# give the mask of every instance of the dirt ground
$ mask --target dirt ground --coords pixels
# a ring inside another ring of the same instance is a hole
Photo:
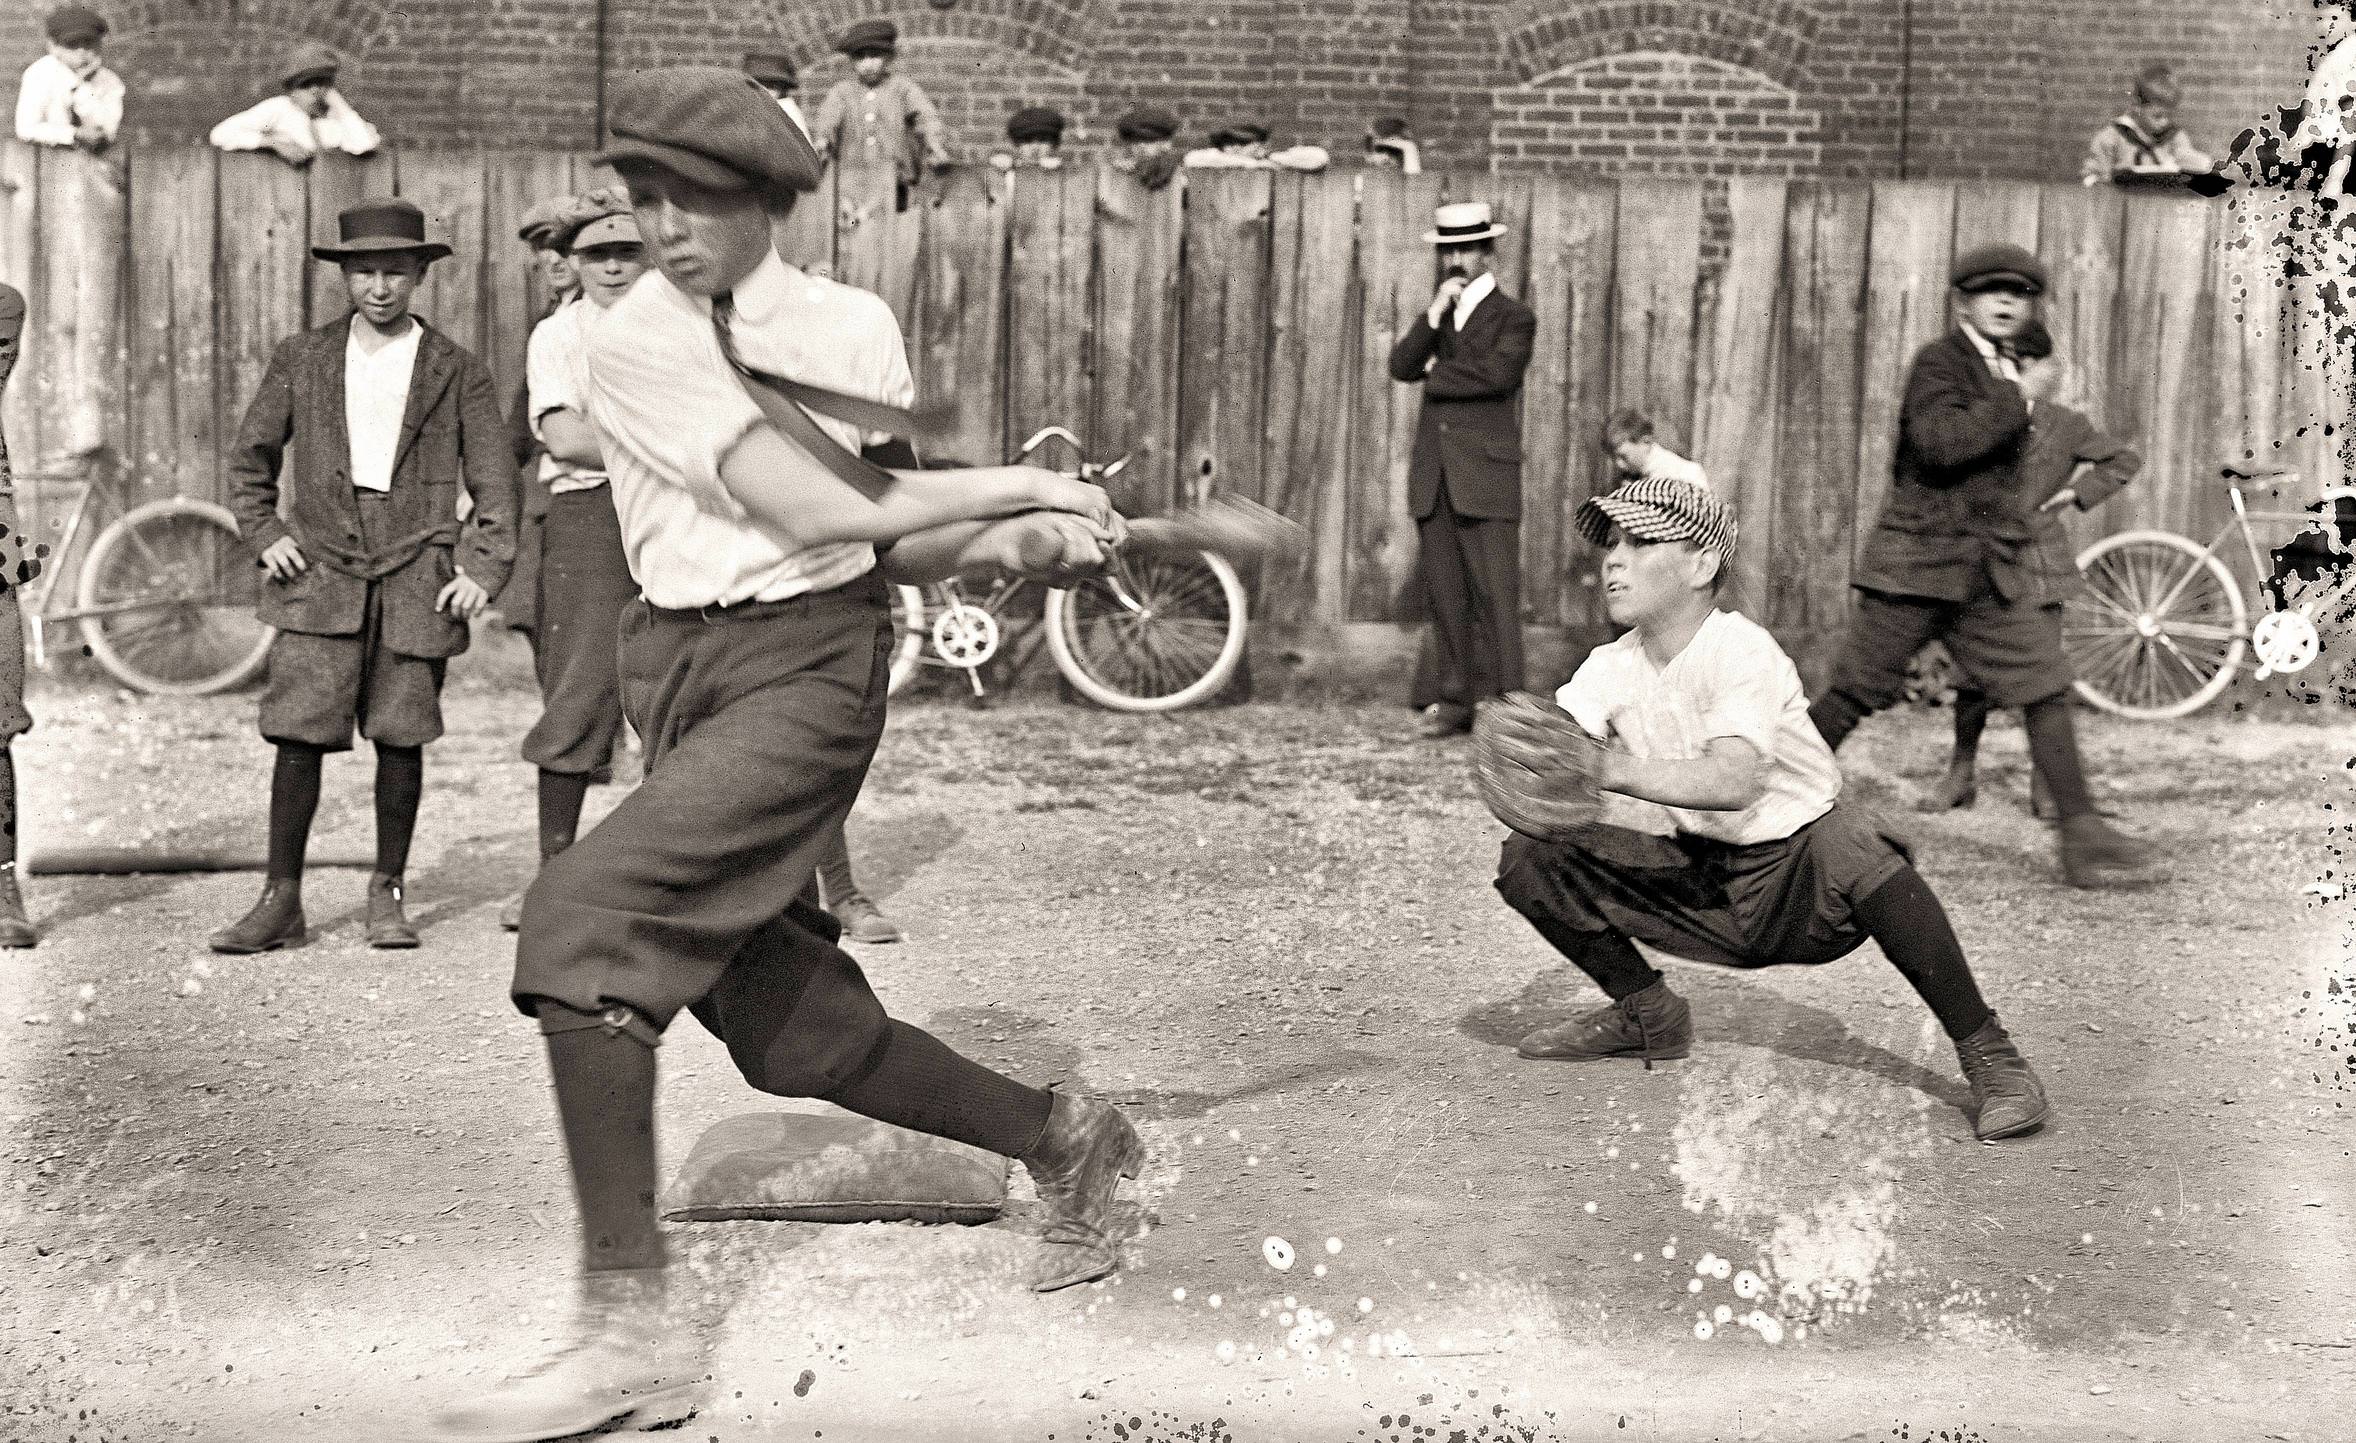
[[[853,831],[866,882],[913,935],[864,957],[892,1010],[1022,1078],[1104,1091],[1136,1115],[1155,1153],[1125,1270],[1112,1282],[1042,1298],[1027,1291],[1038,1211],[1019,1175],[1007,1218],[979,1228],[726,1223],[673,1230],[724,1387],[680,1439],[1331,1440],[2344,1439],[2356,1407],[2356,1170],[2349,1161],[2356,1046],[2344,863],[2356,743],[2343,713],[2255,721],[2224,706],[2174,725],[2088,721],[2089,758],[2130,823],[2165,846],[2172,880],[2150,891],[2091,894],[2058,886],[2046,829],[2028,819],[2019,730],[2000,721],[1977,809],[1917,820],[1904,807],[1941,758],[1943,712],[1878,717],[1843,754],[1853,799],[1905,814],[1989,994],[2054,1091],[2058,1119],[2040,1136],[1991,1148],[1972,1140],[1951,1047],[1872,948],[1828,967],[1744,974],[1679,966],[1701,1034],[1692,1060],[1659,1068],[1523,1062],[1514,1039],[1592,996],[1489,890],[1499,832],[1469,792],[1463,743],[1414,743],[1396,707],[1247,706],[1152,720],[1041,700],[980,712],[936,700],[897,712]],[[377,954],[359,944],[360,871],[315,872],[308,946],[251,958],[212,957],[202,939],[249,904],[254,875],[32,879],[44,945],[1,959],[0,1440],[397,1440],[440,1397],[531,1358],[569,1297],[572,1205],[534,1029],[508,1006],[499,902],[528,875],[531,778],[513,751],[535,702],[495,665],[456,682],[410,878],[423,949]],[[267,764],[248,697],[167,701],[84,687],[37,696],[41,727],[20,745],[30,848],[261,840]],[[663,1050],[666,1165],[719,1118],[780,1105],[746,1090],[716,1043],[684,1019]],[[332,759],[314,855],[366,858],[371,840],[365,760]],[[1270,1235],[1298,1252],[1286,1273],[1265,1260]]]

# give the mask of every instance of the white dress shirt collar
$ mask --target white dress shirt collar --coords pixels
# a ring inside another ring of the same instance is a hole
[[[1454,321],[1457,330],[1461,331],[1478,305],[1496,289],[1496,279],[1493,272],[1485,272],[1467,284],[1457,300],[1454,312]]]
[[[801,272],[786,263],[772,249],[752,271],[739,282],[730,293],[734,312],[755,325],[764,324],[775,318],[792,297],[794,284],[804,278]]]

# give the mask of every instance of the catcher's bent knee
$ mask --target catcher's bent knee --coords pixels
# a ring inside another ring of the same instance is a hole
[[[544,1036],[595,1029],[628,1037],[651,1050],[662,1044],[662,1031],[643,1013],[626,1004],[612,1004],[596,1011],[583,1010],[566,1003],[543,997],[537,1000],[534,1010]]]

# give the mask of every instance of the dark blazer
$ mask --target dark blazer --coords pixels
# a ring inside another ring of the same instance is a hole
[[[1960,601],[1975,587],[1991,517],[2011,511],[2019,459],[2029,435],[2031,413],[2019,387],[1995,374],[1959,328],[1925,347],[1914,359],[1904,392],[1890,494],[1867,542],[1853,584],[1891,594]]]
[[[2066,487],[2074,488],[2077,510],[2090,510],[2111,498],[2141,470],[2142,459],[2136,451],[2098,429],[2083,413],[2054,402],[2042,402],[2035,407],[2029,436],[2018,465],[2016,484],[1993,501],[1997,509],[1984,520],[1990,539],[1990,571],[1998,593],[2015,605],[2040,606],[2058,604],[2076,593],[2083,584],[2060,510],[2042,514],[2034,508]]]
[[[514,555],[517,479],[508,430],[489,372],[474,356],[426,325],[411,380],[383,528],[362,551],[345,416],[344,359],[350,316],[284,340],[275,351],[229,454],[230,502],[244,542],[257,554],[282,536],[293,535],[310,566],[290,582],[265,581],[257,612],[267,625],[300,633],[349,636],[362,628],[367,581],[380,581],[380,634],[386,647],[425,659],[456,655],[468,646],[468,626],[435,609],[436,598],[459,567],[494,596],[504,585]],[[472,499],[473,511],[463,526],[454,516],[460,486]]]
[[[1422,382],[1426,388],[1408,473],[1410,512],[1419,521],[1434,514],[1444,477],[1450,506],[1457,514],[1481,519],[1518,520],[1521,514],[1522,449],[1518,397],[1534,347],[1536,316],[1526,305],[1495,289],[1474,310],[1460,333],[1448,317],[1436,332],[1422,313],[1391,350],[1388,372],[1398,382]]]

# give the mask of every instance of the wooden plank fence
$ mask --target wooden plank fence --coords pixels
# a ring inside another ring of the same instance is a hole
[[[2340,337],[2350,265],[2289,224],[2288,198],[2260,191],[2223,200],[2027,184],[1734,180],[1715,198],[1699,182],[1456,175],[1207,173],[1157,193],[1114,171],[1076,165],[1057,172],[962,169],[924,180],[902,208],[888,176],[833,176],[777,227],[787,257],[878,289],[901,315],[921,390],[956,416],[943,454],[994,460],[1039,424],[1067,423],[1103,454],[1134,452],[1122,499],[1142,511],[1215,490],[1262,498],[1306,523],[1315,543],[1299,564],[1262,578],[1261,616],[1274,629],[1412,622],[1413,525],[1405,514],[1405,466],[1419,395],[1384,373],[1389,347],[1430,295],[1429,210],[1446,197],[1491,199],[1509,227],[1500,277],[1538,310],[1541,338],[1526,390],[1525,612],[1532,627],[1590,638],[1601,623],[1593,561],[1569,522],[1607,476],[1596,435],[1611,408],[1640,406],[1736,500],[1745,526],[1736,596],[1814,665],[1841,618],[1862,532],[1886,491],[1898,393],[1909,355],[1947,324],[1946,267],[1958,249],[2000,238],[2038,245],[2057,279],[2047,316],[2093,415],[2147,455],[2146,477],[2079,533],[2162,524],[2205,539],[2228,514],[2217,466],[2247,456],[2343,484],[2356,361]],[[580,156],[426,150],[292,170],[269,156],[136,148],[109,161],[0,143],[0,276],[27,291],[32,318],[5,422],[21,470],[107,442],[153,491],[218,496],[221,450],[277,341],[344,309],[335,275],[306,254],[339,207],[366,193],[408,194],[459,253],[434,268],[420,311],[487,359],[512,395],[541,286],[513,231],[523,209],[545,195],[611,179]]]

